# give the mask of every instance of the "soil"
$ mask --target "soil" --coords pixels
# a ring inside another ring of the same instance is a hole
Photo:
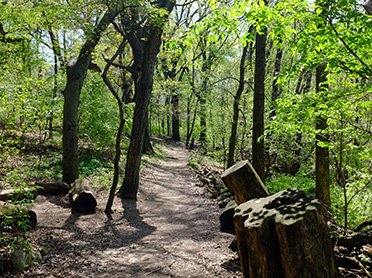
[[[95,214],[84,215],[71,213],[71,207],[67,196],[38,196],[34,209],[38,217],[37,229],[28,236],[34,246],[41,249],[43,260],[40,264],[16,274],[8,274],[4,277],[34,277],[59,278],[72,277],[77,278],[100,277],[155,277],[159,278],[172,277],[232,277],[242,277],[237,256],[228,247],[235,236],[219,232],[219,215],[221,211],[217,203],[209,198],[203,188],[196,186],[197,180],[191,169],[187,165],[189,154],[180,143],[165,140],[165,151],[167,158],[152,162],[148,162],[142,174],[139,193],[137,201],[115,199],[113,206],[114,212],[109,219],[104,212],[109,190],[94,189],[98,204]]]

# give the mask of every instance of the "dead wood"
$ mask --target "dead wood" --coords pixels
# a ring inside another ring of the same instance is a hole
[[[61,181],[59,182],[44,183],[38,182],[33,184],[37,187],[38,194],[43,195],[64,195],[68,193],[71,188],[72,187],[68,184],[64,182]]]
[[[269,195],[268,191],[264,184],[250,163],[246,160],[238,162],[224,172],[221,177],[226,186],[229,190],[238,205],[243,203],[254,198],[265,197]]]
[[[97,202],[91,190],[90,185],[88,180],[84,179],[80,180],[75,180],[75,181],[72,185],[71,191],[72,209],[73,212],[84,213],[95,213],[95,209],[97,204]]]
[[[253,199],[238,206],[235,210],[234,221],[242,267],[244,277],[266,277],[291,278],[300,277],[304,278],[323,277],[338,277],[338,270],[335,262],[327,225],[321,210],[320,201],[306,197],[305,193],[297,189],[288,189],[264,198]]]
[[[36,189],[32,187],[28,187],[30,188],[20,189],[22,190],[15,188],[14,190],[13,188],[9,189],[4,189],[0,191],[0,201],[8,201],[12,200],[15,201],[19,201],[24,199],[28,199],[32,200],[36,199],[36,198],[38,194],[37,189]]]

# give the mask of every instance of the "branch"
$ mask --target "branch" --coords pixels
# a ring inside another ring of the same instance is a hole
[[[332,29],[335,33],[339,39],[349,52],[366,68],[369,68],[369,66],[356,54],[346,42],[341,36],[337,30],[332,22],[332,21],[328,16],[326,19],[327,21],[330,25]]]

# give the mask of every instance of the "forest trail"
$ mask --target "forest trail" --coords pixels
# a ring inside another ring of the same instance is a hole
[[[236,256],[227,248],[234,236],[219,232],[219,209],[216,203],[209,199],[202,188],[195,185],[197,181],[195,176],[187,165],[189,154],[181,144],[163,139],[167,158],[152,163],[148,162],[141,179],[139,193],[137,202],[115,198],[112,219],[108,220],[103,211],[107,200],[108,190],[95,190],[98,203],[96,214],[86,215],[71,214],[67,198],[38,196],[34,210],[38,213],[38,226],[31,236],[33,242],[43,248],[43,261],[40,265],[10,277],[75,277],[79,278],[98,277],[158,277],[193,277],[197,278],[218,277],[242,277],[238,270]]]

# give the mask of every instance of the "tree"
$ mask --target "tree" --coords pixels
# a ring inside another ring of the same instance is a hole
[[[78,132],[79,128],[78,123],[78,110],[80,99],[80,93],[87,73],[88,67],[91,61],[91,55],[99,41],[103,33],[116,16],[123,10],[123,4],[120,0],[116,2],[113,2],[100,20],[97,26],[90,32],[88,34],[84,44],[80,50],[79,56],[69,61],[67,65],[67,81],[65,89],[63,93],[64,97],[63,118],[63,181],[70,183],[74,182],[79,176],[79,164],[78,141]]]
[[[136,199],[139,185],[139,174],[141,158],[141,153],[145,129],[146,120],[146,116],[152,90],[154,70],[155,63],[157,59],[157,55],[160,49],[162,32],[167,19],[175,4],[174,2],[167,0],[161,0],[156,3],[156,6],[161,12],[157,18],[150,20],[148,28],[149,28],[148,36],[146,39],[141,68],[141,76],[138,81],[138,91],[136,90],[135,102],[136,104],[134,112],[132,130],[130,144],[128,151],[125,172],[125,176],[121,190],[121,197],[125,199]]]
[[[329,140],[327,119],[323,110],[324,109],[319,109],[315,119],[316,138],[315,157],[315,164],[316,186],[316,196],[323,204],[329,208],[331,203],[330,192],[329,156],[329,145],[328,147]],[[321,62],[316,69],[316,90],[320,103],[326,106],[328,90],[327,81],[327,64]],[[325,15],[326,1],[319,0],[317,3],[323,10],[320,14]],[[318,26],[321,28],[324,26]]]
[[[265,178],[265,164],[264,133],[264,124],[265,102],[265,87],[266,51],[266,26],[261,30],[256,30],[256,38],[255,55],[256,53],[255,62],[254,87],[253,121],[252,138],[252,164],[257,173],[264,182]]]
[[[231,133],[229,141],[228,167],[231,167],[234,163],[234,156],[237,134],[237,129],[239,114],[239,105],[240,99],[244,89],[244,83],[245,63],[249,44],[247,42],[246,44],[243,48],[242,55],[240,63],[240,69],[239,86],[237,91],[234,97],[233,110],[233,120],[231,129]]]

